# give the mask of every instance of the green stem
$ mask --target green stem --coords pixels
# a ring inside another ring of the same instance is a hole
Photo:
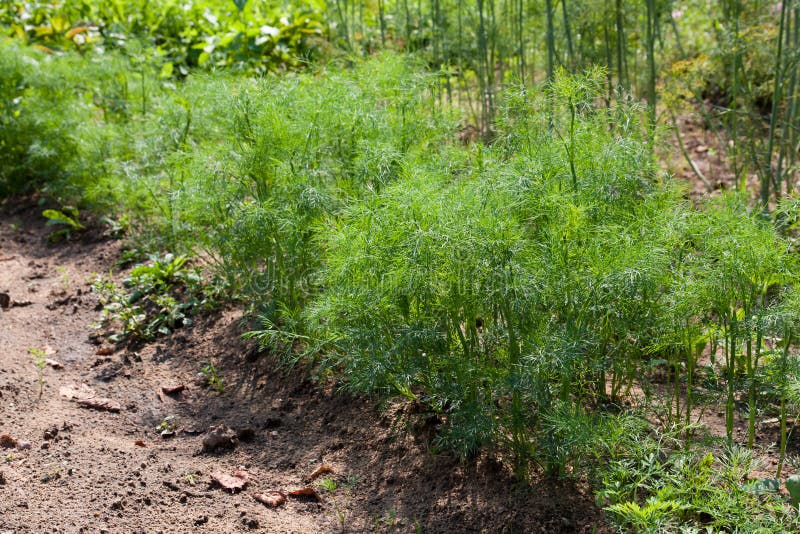
[[[552,0],[546,0],[546,11],[547,29],[546,33],[547,49],[547,75],[548,81],[552,81],[554,77],[555,45],[554,44],[553,11]]]
[[[656,15],[655,0],[645,0],[647,11],[647,29],[646,34],[647,54],[648,76],[648,112],[650,132],[650,142],[653,143],[655,139],[656,113],[656,98],[657,100],[656,87],[655,46]]]
[[[776,126],[778,121],[778,104],[782,97],[783,75],[783,40],[788,2],[783,1],[781,10],[773,77],[774,88],[772,98],[772,104],[768,140],[768,145],[765,157],[764,166],[765,175],[762,179],[761,201],[763,210],[767,212],[770,197],[769,192],[770,180],[774,186],[776,199],[780,196],[781,190],[780,176],[772,173],[772,155],[774,148]]]
[[[791,331],[787,330],[784,341],[784,345],[781,357],[781,379],[783,382],[781,389],[780,408],[780,449],[779,458],[776,475],[776,478],[780,478],[785,460],[787,443],[786,398],[786,374],[788,366],[788,359],[792,338]]]

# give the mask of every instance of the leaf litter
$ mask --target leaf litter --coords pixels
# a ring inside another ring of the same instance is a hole
[[[286,493],[278,490],[269,490],[271,491],[253,493],[253,498],[257,501],[269,507],[277,507],[286,503]]]
[[[99,397],[93,389],[85,384],[78,386],[72,384],[63,386],[59,390],[60,394],[70,400],[74,400],[79,406],[92,409],[117,413],[121,411],[121,407],[120,403],[109,398],[105,397]]]
[[[219,486],[234,493],[243,489],[248,484],[249,476],[247,472],[243,470],[236,470],[231,474],[220,472],[212,472],[211,475],[212,484]]]

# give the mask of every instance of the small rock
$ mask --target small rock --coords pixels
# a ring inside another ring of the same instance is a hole
[[[46,440],[52,440],[56,438],[58,436],[59,430],[58,426],[54,425],[51,426],[51,427],[46,430],[43,434],[43,439]]]
[[[44,450],[49,449],[50,445],[50,443],[49,441],[45,441],[41,444],[40,449]]]
[[[44,360],[46,364],[56,370],[62,370],[64,369],[64,365],[60,362],[56,360],[48,358]]]
[[[174,395],[179,393],[185,390],[185,385],[181,384],[177,385],[163,385],[160,390],[165,394],[170,395]]]
[[[124,502],[122,499],[118,499],[114,501],[113,501],[111,505],[110,506],[112,510],[122,510],[124,507]]]
[[[205,524],[209,521],[209,517],[207,515],[203,515],[194,520],[194,524],[195,526],[199,526]]]
[[[5,485],[7,481],[5,475],[3,471],[0,471],[0,486]]]
[[[258,520],[254,518],[252,518],[242,517],[242,522],[245,527],[249,529],[255,529],[259,528],[260,524]]]
[[[31,443],[28,441],[20,440],[17,445],[18,450],[30,450],[31,448]]]
[[[208,433],[203,440],[203,451],[208,452],[212,452],[221,449],[233,449],[238,445],[239,439],[237,436],[236,432],[226,425],[222,424],[210,428]]]

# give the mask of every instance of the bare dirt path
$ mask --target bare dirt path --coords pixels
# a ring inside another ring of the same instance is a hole
[[[482,457],[464,466],[446,454],[432,454],[424,415],[415,414],[408,405],[379,406],[376,400],[348,398],[309,380],[301,370],[277,371],[275,362],[239,338],[240,313],[231,309],[201,318],[192,326],[137,350],[113,347],[89,336],[100,314],[89,284],[93,273],[108,273],[118,255],[117,242],[86,236],[66,244],[50,245],[38,209],[5,203],[0,214],[0,533],[57,532],[455,532],[610,532],[587,490],[566,482],[539,481],[518,490],[502,462]],[[252,493],[274,491],[287,492],[313,486],[320,496],[291,497],[274,509],[256,501]],[[202,447],[210,429],[223,424],[239,436],[228,441],[233,448],[205,452]],[[211,483],[213,474],[233,475],[234,471],[246,471],[248,485],[234,493]],[[224,385],[221,392],[207,389],[198,379],[198,371],[209,362],[215,366]],[[40,349],[64,368],[44,367],[42,396],[30,349]],[[331,469],[311,481],[308,476],[323,465]],[[185,386],[180,393],[164,393],[163,387]],[[174,430],[172,437],[162,437],[156,428]],[[408,428],[422,432],[413,437]]]

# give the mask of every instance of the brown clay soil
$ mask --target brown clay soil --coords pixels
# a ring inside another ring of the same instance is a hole
[[[91,335],[100,313],[89,283],[93,273],[108,273],[119,254],[118,242],[90,233],[61,244],[49,244],[39,207],[7,201],[0,212],[0,533],[59,532],[293,532],[297,533],[366,532],[464,533],[469,532],[611,532],[588,489],[573,482],[535,479],[529,485],[517,484],[502,461],[484,456],[464,464],[444,453],[431,454],[430,432],[414,433],[407,429],[422,426],[408,405],[381,404],[377,399],[355,398],[336,392],[333,386],[312,381],[302,369],[281,370],[271,358],[240,338],[241,312],[229,309],[199,318],[194,325],[136,350],[114,347]],[[320,496],[287,497],[284,504],[273,508],[255,501],[253,493],[314,487]],[[224,424],[239,436],[227,442],[236,447],[203,452],[209,430]],[[222,393],[207,389],[198,379],[198,371],[211,361],[225,384]],[[234,492],[213,484],[211,474],[231,475],[244,470],[248,484]],[[41,349],[64,368],[44,367],[41,398],[37,371],[28,350]],[[173,437],[162,437],[156,429],[165,420],[174,425]],[[311,482],[308,477],[323,465],[331,469]],[[180,393],[163,393],[164,386],[186,386]],[[325,478],[337,486],[333,492],[320,487]],[[88,398],[95,408],[78,403]]]
[[[674,174],[677,179],[688,184],[690,198],[696,201],[705,198],[719,196],[723,191],[738,189],[738,185],[726,153],[728,149],[723,138],[703,126],[703,119],[695,114],[687,114],[677,118],[679,127],[686,152],[696,167],[708,183],[706,184],[694,171],[681,150],[675,134],[671,134],[658,154],[666,170]],[[749,173],[746,179],[747,187],[753,199],[757,200],[760,187],[758,177],[753,173]]]

